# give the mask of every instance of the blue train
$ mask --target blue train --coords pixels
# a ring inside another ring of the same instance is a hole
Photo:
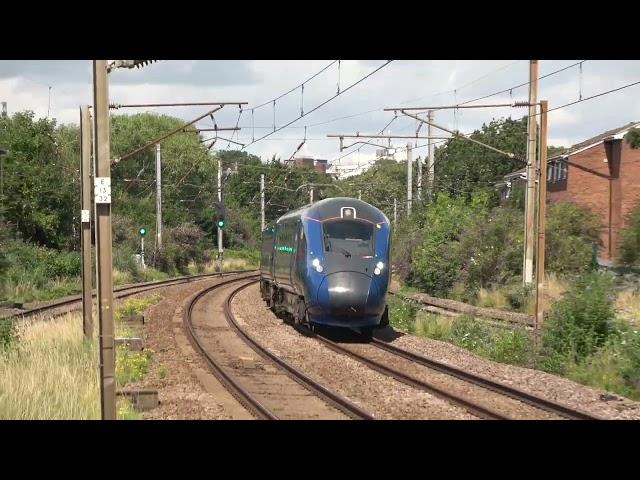
[[[389,325],[386,297],[390,276],[389,264],[391,235],[389,221],[383,212],[361,200],[343,197],[337,197],[319,201],[288,213],[267,226],[263,232],[260,265],[260,287],[262,298],[276,314],[289,316],[297,324],[305,324],[313,328],[319,325],[346,327],[357,330],[365,336],[370,336],[374,328]]]

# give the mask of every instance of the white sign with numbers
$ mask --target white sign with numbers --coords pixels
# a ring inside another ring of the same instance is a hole
[[[96,204],[111,204],[111,177],[94,177],[94,199]]]
[[[85,209],[81,210],[81,222],[84,223],[89,223],[90,221],[90,214],[89,210],[83,210]]]

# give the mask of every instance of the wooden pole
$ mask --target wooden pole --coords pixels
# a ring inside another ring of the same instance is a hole
[[[83,326],[83,332],[86,339],[91,339],[93,335],[92,275],[91,256],[91,177],[90,173],[91,153],[91,119],[88,105],[81,105],[80,110],[81,161],[81,234],[82,284]]]

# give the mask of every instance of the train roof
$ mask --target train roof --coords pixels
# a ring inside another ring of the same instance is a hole
[[[305,217],[317,220],[322,221],[332,218],[340,218],[342,215],[342,209],[346,207],[354,208],[355,212],[355,218],[367,220],[373,223],[389,223],[388,219],[384,213],[375,207],[361,200],[348,197],[332,197],[310,204],[289,212],[277,219],[276,223],[300,217]]]

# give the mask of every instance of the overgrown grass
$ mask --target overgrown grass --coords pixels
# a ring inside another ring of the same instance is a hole
[[[256,249],[251,249],[246,248],[242,249],[233,249],[225,250],[224,254],[225,260],[230,259],[241,260],[245,260],[247,264],[252,266],[256,268],[259,266],[260,258],[260,251]]]
[[[535,314],[535,298],[533,286],[525,289],[521,284],[520,279],[508,284],[486,288],[480,288],[476,295],[475,304],[481,307],[517,311],[530,314]],[[551,272],[545,276],[543,292],[543,308],[548,311],[554,303],[559,300],[566,291],[568,287],[569,283],[568,279]]]
[[[14,279],[5,281],[0,286],[0,301],[10,301],[22,303],[26,303],[34,301],[46,301],[75,294],[80,292],[81,286],[79,278],[56,278],[46,282],[34,282],[26,275],[21,279],[16,280]]]
[[[625,289],[619,293],[616,299],[615,306],[617,312],[619,316],[631,325],[636,327],[640,327],[640,291],[636,289]]]
[[[59,319],[45,322],[26,322],[19,325],[19,341],[12,343],[10,347],[0,354],[0,419],[100,419],[98,354],[95,342],[84,342],[82,331],[82,322],[80,314],[71,314]]]
[[[81,313],[74,313],[43,322],[36,319],[15,324],[1,323],[9,334],[0,332],[0,338],[10,338],[0,350],[0,419],[100,419],[98,351],[96,340],[98,332],[94,332],[94,341],[87,341],[83,338]],[[153,351],[131,352],[119,346],[116,351],[116,379],[119,387],[141,380],[146,373]],[[138,313],[158,300],[159,295],[140,299],[130,299],[125,303],[123,311]],[[142,414],[134,410],[126,399],[120,398],[118,402],[118,419],[142,419]],[[117,325],[117,335],[128,334],[126,325]]]
[[[141,352],[131,351],[124,345],[119,345],[116,349],[117,358],[116,369],[116,381],[120,387],[140,381],[148,371],[149,364],[152,358],[152,350],[145,350]],[[139,298],[131,298],[127,300],[120,306],[116,310],[116,335],[119,337],[135,337],[140,335],[139,327],[133,325],[129,325],[121,321],[123,317],[141,313],[150,306],[158,302],[162,297],[157,294],[152,295]]]
[[[389,317],[390,325],[398,329],[412,334],[415,330],[415,322],[414,322],[417,309],[413,304],[407,301],[404,301],[397,296],[390,296],[387,297],[387,302],[389,309]]]
[[[222,266],[222,271],[224,272],[240,270],[249,270],[258,268],[259,264],[255,264],[246,259],[242,258],[227,258],[225,251],[225,257]],[[216,260],[212,260],[204,266],[202,273],[213,273],[219,271],[219,262]]]
[[[508,309],[509,305],[507,298],[503,290],[499,289],[491,288],[489,289],[481,288],[477,295],[477,300],[476,304],[481,307],[490,308],[504,309]]]

